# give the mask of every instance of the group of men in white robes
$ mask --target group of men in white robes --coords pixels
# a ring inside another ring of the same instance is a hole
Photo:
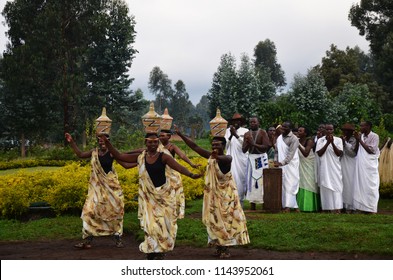
[[[348,211],[357,210],[376,214],[379,195],[379,175],[378,170],[379,146],[379,138],[377,134],[371,131],[372,124],[367,121],[360,124],[361,134],[354,133],[354,125],[346,124],[341,128],[344,134],[341,138],[334,136],[334,126],[330,124],[325,124],[325,135],[318,138],[315,144],[316,162],[316,182],[320,190],[322,210],[339,213],[344,208]],[[255,203],[263,204],[263,169],[268,167],[268,161],[266,152],[268,147],[267,132],[259,128],[259,122],[256,117],[250,118],[250,130],[243,127],[245,119],[236,112],[231,120],[231,125],[226,132],[227,144],[226,148],[227,154],[231,155],[233,159],[231,171],[237,185],[239,196],[242,206],[244,200],[250,201],[251,209],[255,210]],[[291,209],[298,209],[296,198],[299,187],[299,159],[298,150],[299,142],[297,137],[292,132],[292,124],[289,120],[281,125],[281,132],[276,141],[274,165],[281,168],[283,172],[282,195],[282,207],[287,213]]]
[[[355,132],[352,124],[346,124],[341,128],[344,134],[342,138],[333,136],[334,128],[333,124],[326,124],[326,135],[318,139],[316,146],[316,152],[319,157],[319,167],[317,171],[317,182],[320,189],[322,210],[338,213],[344,208],[348,211],[358,210],[368,213],[376,213],[379,197],[379,175],[378,170],[379,146],[379,138],[377,134],[371,131],[372,125],[370,122],[366,121],[360,124],[361,135]]]

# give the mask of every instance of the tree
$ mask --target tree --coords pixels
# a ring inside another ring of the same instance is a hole
[[[217,70],[214,74],[213,78],[212,85],[207,95],[210,102],[210,118],[214,118],[216,114],[216,109],[220,108],[223,117],[228,118],[232,117],[233,113],[237,111],[237,101],[238,95],[236,91],[237,89],[236,59],[232,54],[228,53],[221,56],[221,60]]]
[[[256,114],[261,103],[271,99],[275,94],[275,87],[270,77],[269,72],[261,67],[257,71],[247,54],[241,54],[241,62],[237,70],[235,57],[229,53],[222,56],[221,61],[216,73],[214,73],[212,86],[207,95],[210,105],[210,118],[214,117],[216,113],[216,109],[220,108],[223,118],[231,118],[235,112],[239,112],[246,118]]]
[[[375,73],[378,79],[377,82],[385,87],[385,91],[389,92],[389,101],[385,108],[385,112],[389,112],[393,107],[393,83],[391,82],[393,79],[393,2],[389,0],[363,0],[358,4],[353,4],[348,15],[352,25],[358,29],[360,35],[365,37],[370,43],[370,50],[375,62]]]
[[[199,135],[197,136],[201,137],[202,132],[205,130],[209,130],[209,121],[211,120],[209,114],[209,101],[207,95],[203,95],[200,100],[198,104],[195,107],[195,114],[201,118],[202,122],[202,127]]]
[[[259,116],[261,128],[269,129],[267,128],[271,126],[276,126],[286,120],[292,120],[293,113],[298,111],[294,104],[290,102],[288,93],[283,93],[262,104],[259,107],[257,115]]]
[[[86,53],[86,62],[84,65],[84,71],[86,74],[87,90],[86,94],[81,97],[80,115],[82,115],[82,125],[89,120],[94,120],[103,106],[107,107],[107,111],[111,113],[114,129],[123,125],[129,126],[133,124],[132,116],[144,105],[143,95],[135,94],[129,89],[133,79],[129,78],[128,71],[130,67],[136,51],[132,46],[135,40],[135,24],[134,17],[128,15],[128,9],[124,1],[114,0],[105,3],[101,10],[97,11],[94,15],[94,19],[95,25],[92,29],[92,42]]]
[[[312,129],[316,128],[321,123],[330,122],[337,125],[341,120],[339,115],[337,113],[338,109],[336,104],[329,98],[329,94],[324,81],[319,72],[314,69],[310,69],[305,77],[299,74],[295,75],[293,83],[289,92],[289,101],[297,108],[289,117],[289,119],[298,124],[304,125]]]
[[[24,157],[24,138],[36,137],[54,129],[53,123],[61,123],[61,99],[54,94],[54,81],[59,79],[61,69],[56,68],[57,54],[52,51],[52,43],[60,37],[59,28],[52,29],[54,17],[52,8],[55,3],[48,3],[44,5],[43,1],[26,1],[19,0],[12,2],[7,2],[2,13],[9,27],[8,36],[10,40],[4,53],[1,75],[4,82],[4,90],[2,100],[5,108],[4,117],[7,122],[9,131],[13,135],[18,136],[21,140],[21,150]]]
[[[241,62],[237,71],[237,96],[242,97],[242,100],[237,100],[236,108],[236,112],[240,113],[244,117],[247,119],[251,116],[256,114],[259,102],[259,98],[258,98],[260,94],[254,66],[250,59],[246,54],[241,54]],[[232,114],[235,112],[233,110]]]
[[[347,83],[358,84],[363,84],[367,85],[371,94],[370,97],[378,102],[382,108],[387,103],[389,96],[377,82],[373,73],[373,60],[371,56],[366,54],[357,47],[352,48],[348,47],[344,50],[339,50],[336,46],[332,44],[329,51],[326,52],[326,56],[322,60],[322,64],[315,67],[320,72],[325,81],[325,84],[331,96],[335,97],[341,92]]]
[[[175,83],[174,87],[174,91],[170,101],[170,114],[174,119],[174,120],[179,127],[185,127],[189,124],[188,120],[191,114],[194,109],[193,105],[189,99],[189,95],[186,90],[185,84],[181,79]]]
[[[121,113],[130,105],[139,106],[138,99],[128,90],[131,80],[126,75],[135,51],[131,45],[135,35],[133,18],[127,15],[128,10],[123,0],[65,0],[61,1],[49,0],[28,1],[24,0],[17,0],[6,3],[3,14],[9,27],[8,37],[10,41],[4,54],[4,59],[2,77],[4,81],[6,107],[9,108],[7,117],[11,122],[14,118],[21,125],[13,127],[14,133],[35,133],[48,139],[48,130],[60,139],[64,139],[63,135],[65,131],[73,131],[76,125],[81,126],[93,116],[100,112],[103,105],[120,108],[116,115],[126,119]],[[31,112],[18,111],[18,107],[28,108]]]
[[[277,89],[286,85],[284,72],[281,67],[281,66],[277,61],[277,53],[276,48],[274,43],[268,39],[264,41],[259,41],[254,50],[254,55],[255,59],[254,63],[257,70],[264,71],[267,69],[270,73],[270,77],[274,84]]]
[[[369,120],[375,123],[379,123],[382,114],[379,106],[376,101],[372,99],[367,85],[364,85],[347,83],[343,87],[342,92],[335,98],[335,102],[341,105],[341,110],[339,113],[342,119],[342,122],[350,122],[358,124],[363,120]]]
[[[150,73],[148,85],[149,90],[156,96],[155,106],[157,113],[162,114],[164,108],[169,106],[169,101],[173,94],[173,90],[171,85],[172,81],[168,77],[168,75],[163,72],[158,66],[155,66]]]

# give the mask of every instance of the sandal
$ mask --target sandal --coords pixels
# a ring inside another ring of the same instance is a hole
[[[125,247],[124,244],[121,239],[117,240],[116,241],[115,247],[116,246],[118,248],[124,248]]]
[[[81,249],[89,249],[91,248],[91,244],[86,243],[82,242],[79,243],[74,245],[74,248]]]
[[[221,258],[219,259],[226,259],[231,257],[231,254],[228,252],[222,252],[219,257]]]

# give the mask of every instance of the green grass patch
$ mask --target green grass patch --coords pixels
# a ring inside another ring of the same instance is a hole
[[[21,168],[14,169],[0,170],[0,176],[5,175],[15,174],[21,171],[31,172],[48,171],[54,171],[59,169],[62,167],[52,166],[39,166],[39,167]]]
[[[258,248],[281,251],[309,251],[332,252],[363,253],[393,256],[393,215],[380,214],[376,215],[352,214],[296,213],[284,213],[272,214],[260,212],[247,212],[247,225],[251,242],[247,247],[252,248]],[[0,220],[0,240],[5,241],[27,240],[74,239],[80,238],[82,225],[81,219],[76,216],[59,216],[61,217],[43,219],[24,222],[13,220]],[[201,220],[202,199],[188,202],[186,208],[186,217],[178,221],[177,245],[189,245],[197,247],[205,247],[207,243],[207,234],[206,229]],[[124,218],[124,234],[133,234],[139,242],[143,240],[143,233],[140,229],[136,211],[126,214]],[[380,210],[392,209],[393,200],[381,200]]]

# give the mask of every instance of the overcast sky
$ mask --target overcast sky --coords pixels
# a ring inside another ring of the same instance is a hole
[[[235,56],[239,65],[242,52],[253,58],[253,50],[259,41],[269,39],[274,42],[277,50],[277,59],[285,73],[287,84],[291,84],[295,73],[306,74],[308,69],[320,63],[331,44],[336,44],[340,50],[358,45],[363,51],[368,52],[368,43],[349,22],[348,15],[351,5],[361,1],[346,0],[182,0],[126,0],[131,14],[135,16],[137,36],[134,46],[138,51],[130,69],[130,76],[134,78],[132,89],[142,88],[146,99],[154,99],[147,88],[150,71],[157,65],[175,83],[179,80],[183,81],[194,105],[198,103],[202,95],[206,94],[210,88],[213,75],[219,65],[221,56],[229,52]],[[7,28],[1,25],[0,30],[0,49],[3,53],[7,39],[4,34]],[[0,7],[2,11],[6,1],[0,0]],[[5,18],[0,15],[2,24]]]

